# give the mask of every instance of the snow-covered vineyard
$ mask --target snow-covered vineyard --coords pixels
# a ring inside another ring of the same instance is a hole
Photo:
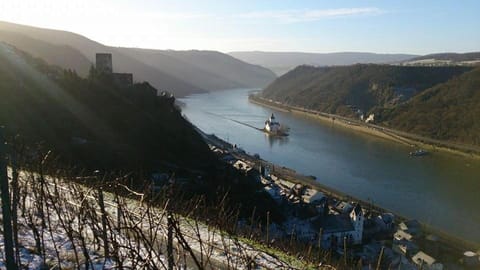
[[[18,178],[18,190],[12,205],[18,214],[17,222],[13,222],[14,231],[18,233],[18,247],[15,252],[16,261],[21,263],[21,269],[219,269],[295,269],[295,267],[274,256],[258,250],[215,228],[200,223],[194,220],[176,215],[167,215],[166,204],[163,208],[150,206],[142,201],[142,194],[131,191],[132,197],[128,198],[103,191],[98,188],[90,188],[73,182],[51,177],[43,177],[37,174],[21,173]],[[1,239],[0,253],[5,255],[2,232]],[[0,269],[6,269],[5,258],[1,258]],[[115,188],[127,189],[124,185]]]

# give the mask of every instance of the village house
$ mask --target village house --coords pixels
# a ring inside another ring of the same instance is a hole
[[[407,257],[411,257],[419,252],[419,247],[413,242],[405,240],[400,240],[402,241],[397,241],[392,244],[392,249],[397,253],[403,255]]]
[[[421,224],[416,220],[411,220],[407,221],[400,223],[398,227],[399,229],[408,233],[414,237],[420,237],[422,233],[422,231]]]
[[[335,205],[334,209],[338,212],[342,214],[345,214],[351,212],[351,211],[354,207],[353,205],[347,202],[343,201],[340,201]]]
[[[402,230],[397,230],[397,231],[394,235],[394,241],[403,241],[401,240],[411,241],[413,238],[413,236],[407,232]]]
[[[434,258],[425,253],[421,251],[420,251],[412,257],[412,260],[419,268],[427,270],[443,270],[443,266],[442,264],[437,262]]]
[[[267,166],[260,165],[259,170],[261,177],[268,179],[270,179],[270,168]]]
[[[395,216],[391,213],[382,213],[384,214],[379,215],[376,220],[382,230],[387,231],[393,231],[395,228]]]
[[[476,269],[480,268],[480,255],[474,252],[470,251],[465,251],[467,252],[464,252],[462,260],[464,265],[472,269]],[[478,268],[473,268],[476,267]]]
[[[363,245],[360,255],[363,263],[367,265],[367,267],[362,269],[373,269],[372,266],[378,264],[378,258],[383,248],[382,263],[384,265],[390,265],[395,258],[393,251],[382,243],[377,241],[372,241],[371,243]]]
[[[321,247],[329,249],[334,249],[340,246],[343,246],[345,241],[347,244],[354,245],[361,244],[363,239],[364,214],[362,207],[358,204],[347,214],[331,214],[328,208],[328,204],[325,202],[325,209],[323,214],[315,218],[312,222],[316,230],[320,232],[321,242]]]
[[[309,220],[304,220],[297,218],[292,218],[288,220],[283,224],[283,225],[287,234],[287,236],[292,237],[292,236],[296,239],[303,242],[307,242],[314,243],[315,240],[317,236],[317,233]]]
[[[304,203],[309,204],[315,204],[313,205],[320,204],[320,203],[325,197],[325,195],[321,192],[319,192],[315,190],[310,188],[306,188],[303,193],[302,198]]]
[[[233,167],[234,167],[238,170],[242,170],[247,172],[248,171],[252,169],[252,167],[247,162],[240,160],[236,160],[238,161],[234,162]]]

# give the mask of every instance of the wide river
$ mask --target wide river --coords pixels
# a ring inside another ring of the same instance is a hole
[[[480,161],[449,154],[437,153],[428,156],[413,158],[408,155],[410,147],[323,122],[310,117],[275,110],[250,103],[248,99],[249,89],[238,89],[193,95],[179,100],[185,104],[182,108],[184,115],[194,124],[206,133],[213,134],[242,148],[252,154],[257,153],[264,159],[283,166],[291,168],[303,174],[316,176],[318,181],[337,190],[374,203],[410,218],[414,218],[461,238],[480,243]],[[277,120],[291,128],[289,137],[282,139],[271,139],[261,132],[238,122],[244,123],[260,128],[273,111]]]

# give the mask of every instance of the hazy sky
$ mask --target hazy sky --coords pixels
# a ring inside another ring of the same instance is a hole
[[[103,0],[0,0],[0,20],[76,32],[107,45],[167,49],[207,49],[225,52],[243,50],[327,52],[344,51],[357,51],[424,54],[435,52],[456,51],[454,52],[480,51],[480,1],[476,0],[449,1],[433,0],[362,1],[278,0],[267,1],[255,0],[222,1],[204,0]]]

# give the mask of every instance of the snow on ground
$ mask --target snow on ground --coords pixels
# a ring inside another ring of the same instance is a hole
[[[38,177],[32,175],[22,174],[20,183],[22,192],[20,207],[24,206],[25,211],[19,211],[18,226],[19,251],[21,264],[24,269],[40,269],[56,267],[60,262],[61,268],[70,269],[77,268],[77,263],[81,265],[80,269],[110,269],[117,268],[120,260],[124,267],[166,269],[167,262],[165,252],[167,229],[167,217],[163,209],[149,208],[139,200],[121,198],[118,205],[113,194],[105,193],[105,209],[107,214],[109,246],[110,252],[115,249],[118,260],[113,255],[105,259],[101,232],[102,225],[97,197],[97,191],[69,182],[48,178],[45,186],[46,196],[39,196]],[[221,265],[236,269],[247,269],[251,261],[260,269],[295,269],[287,263],[274,256],[258,250],[214,228],[187,218],[175,216],[180,234],[174,233],[174,240],[176,265],[188,265],[196,268],[188,252],[188,248],[192,249],[197,259],[201,258],[204,265]],[[4,254],[3,232],[0,236],[0,254]],[[0,258],[0,269],[6,269],[4,258]],[[182,236],[189,247],[182,245]],[[87,256],[89,260],[89,266],[84,266]],[[38,245],[44,246],[39,251]]]
[[[47,265],[49,269],[59,263],[56,260],[57,256],[56,251],[63,260],[61,262],[61,268],[65,268],[70,269],[75,268],[73,256],[73,247],[72,243],[68,238],[66,232],[59,225],[49,231],[45,230],[43,233],[49,235],[43,239],[45,250],[44,248],[45,257],[35,249],[36,243],[34,235],[31,229],[25,224],[28,224],[24,217],[19,217],[19,222],[18,237],[20,245],[19,254],[22,268],[27,269],[44,269]],[[110,260],[106,260],[92,248],[89,251],[89,255],[92,260],[91,269],[112,269],[113,265]],[[0,254],[5,255],[3,233],[0,236]],[[0,269],[6,269],[5,262],[5,258],[0,258]]]

